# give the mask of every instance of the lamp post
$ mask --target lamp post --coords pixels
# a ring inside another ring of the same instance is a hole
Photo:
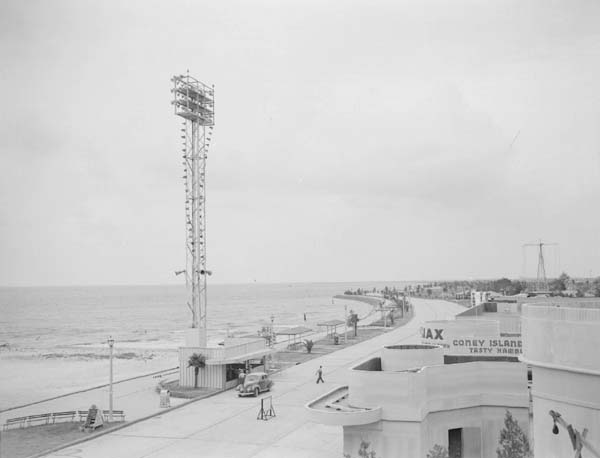
[[[273,315],[270,316],[271,324],[271,335],[270,342],[271,346],[274,346],[274,336],[275,338],[274,329],[274,324],[273,326],[275,316]]]
[[[344,323],[344,330],[345,328],[344,337],[344,343],[347,344],[347,330],[348,324],[347,309],[347,305],[348,304],[344,305],[345,313],[344,318],[345,316]]]
[[[110,335],[108,341],[110,353],[110,365],[109,388],[109,422],[113,422],[113,353],[114,339]]]

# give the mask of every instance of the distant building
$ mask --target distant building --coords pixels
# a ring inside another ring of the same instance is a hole
[[[440,286],[428,286],[423,288],[424,291],[426,296],[434,298],[439,298],[445,296],[444,287]]]
[[[492,292],[488,291],[478,291],[472,290],[471,293],[470,297],[471,303],[471,307],[474,307],[486,302],[488,302],[491,298]]]

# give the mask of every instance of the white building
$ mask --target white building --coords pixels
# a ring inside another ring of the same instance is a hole
[[[552,434],[553,420],[549,413],[551,410],[560,414],[561,418],[581,433],[586,427],[589,431],[585,440],[596,452],[599,458],[600,442],[600,308],[600,302],[572,301],[568,304],[561,300],[561,305],[549,304],[523,305],[522,324],[524,344],[524,353],[521,359],[532,367],[533,382],[532,386],[533,414],[534,454],[536,458],[561,458],[574,456],[573,447],[567,430],[559,424],[559,435]],[[584,447],[581,455],[587,458],[594,456],[593,451]]]
[[[195,382],[194,368],[188,366],[188,361],[191,355],[195,353],[203,355],[206,359],[205,366],[199,370],[198,379],[198,386],[217,389],[227,389],[236,386],[238,382],[238,369],[261,371],[269,370],[266,366],[268,362],[267,356],[272,353],[273,349],[267,346],[264,338],[226,338],[222,345],[207,346],[203,347],[192,345],[187,345],[179,348],[179,382],[182,387],[193,387]]]
[[[443,347],[428,345],[399,345],[382,348],[380,356],[362,362],[350,370],[348,386],[338,387],[306,405],[314,422],[343,426],[344,453],[356,458],[362,441],[370,442],[370,450],[375,451],[377,456],[404,458],[425,457],[435,446],[447,448],[451,457],[472,458],[487,458],[496,456],[500,433],[504,425],[506,410],[510,411],[526,434],[529,428],[529,402],[526,365],[519,362],[499,361],[476,361],[445,365]]]
[[[471,307],[473,307],[481,304],[487,302],[491,297],[492,292],[478,291],[472,290],[470,299],[471,301]]]
[[[490,319],[490,314],[482,314],[478,319],[474,316],[453,320],[426,321],[421,329],[421,343],[431,345],[439,345],[443,347],[445,356],[456,356],[451,362],[467,362],[472,360],[503,359],[517,361],[522,352],[522,341],[520,333],[510,333],[502,332],[501,321]],[[512,322],[509,327],[512,328]]]

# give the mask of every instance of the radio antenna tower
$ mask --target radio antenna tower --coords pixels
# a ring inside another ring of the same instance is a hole
[[[174,76],[171,80],[173,84],[173,103],[175,115],[182,117],[181,139],[182,143],[182,162],[184,169],[185,201],[186,249],[186,270],[175,273],[185,273],[188,298],[187,304],[192,313],[192,328],[198,328],[197,337],[193,338],[195,346],[206,347],[207,305],[207,276],[212,274],[206,267],[206,210],[205,206],[206,190],[206,161],[214,124],[214,86],[210,87],[190,76],[188,71],[186,75]]]
[[[550,243],[542,242],[540,239],[538,243],[533,243],[523,244],[523,248],[525,251],[525,247],[532,246],[538,247],[538,263],[537,270],[536,289],[538,292],[547,291],[549,290],[548,281],[547,281],[543,248],[545,246],[557,246],[557,243]]]

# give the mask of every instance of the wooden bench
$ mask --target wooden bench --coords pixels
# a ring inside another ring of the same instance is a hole
[[[113,410],[113,420],[120,419],[121,421],[125,421],[125,415],[123,410]],[[103,410],[102,412],[105,418],[108,418],[110,414],[110,410]]]
[[[17,417],[15,418],[7,419],[4,425],[3,426],[3,430],[7,431],[5,430],[9,429],[9,427],[14,425],[19,424],[19,427],[22,428],[25,426],[26,421],[28,417]]]

